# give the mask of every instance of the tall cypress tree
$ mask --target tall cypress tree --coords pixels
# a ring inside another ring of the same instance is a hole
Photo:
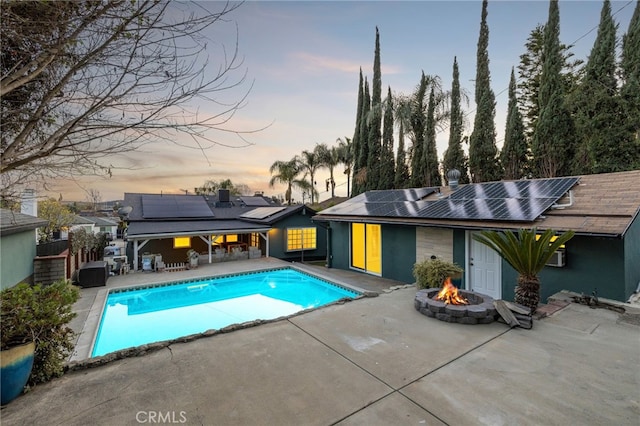
[[[625,136],[625,143],[629,143],[632,147],[632,152],[635,152],[635,159],[631,168],[636,169],[640,168],[640,1],[637,1],[635,9],[627,31],[623,37],[622,50],[622,56],[620,66],[622,74],[623,82],[620,92],[624,109],[623,115],[626,119],[625,124],[626,135]]]
[[[610,0],[604,0],[598,32],[586,65],[584,77],[581,83],[574,103],[576,128],[578,136],[578,161],[573,167],[576,174],[611,172],[629,169],[634,160],[634,156],[631,151],[632,145],[625,140],[623,106],[617,91],[616,66],[616,27],[611,14]]]
[[[377,188],[382,190],[387,189],[392,189],[394,185],[395,170],[393,129],[394,129],[393,112],[393,101],[390,87],[389,86],[387,98],[385,102],[385,108],[383,125],[382,148],[380,162],[380,181]]]
[[[559,39],[559,9],[557,0],[550,1],[548,22],[545,26],[544,41],[544,59],[540,85],[539,102],[540,114],[537,122],[532,141],[532,151],[534,162],[534,171],[535,177],[550,177],[565,176],[571,174],[571,161],[574,151],[574,124],[565,103],[566,94],[561,73],[562,67],[562,58]]]
[[[364,83],[364,88],[362,109],[361,113],[360,130],[359,134],[361,138],[359,149],[356,158],[356,173],[353,180],[353,189],[352,191],[354,196],[366,191],[366,183],[368,171],[367,168],[367,163],[369,146],[367,142],[367,136],[369,133],[368,118],[370,113],[371,101],[368,82],[365,76]]]
[[[352,156],[354,160],[353,169],[353,176],[355,177],[359,171],[357,160],[360,150],[360,146],[362,142],[362,138],[360,132],[361,128],[362,114],[364,98],[364,84],[362,70],[360,67],[359,78],[358,98],[357,107],[355,128],[351,146],[352,152]],[[354,178],[352,190],[352,195],[357,195],[362,191],[357,191],[357,185]]]
[[[398,146],[396,155],[395,168],[394,188],[399,189],[410,187],[410,179],[409,168],[407,162],[404,140],[405,140],[405,129],[410,126],[411,108],[411,99],[403,95],[395,97],[393,105],[394,105],[394,122],[398,127]]]
[[[423,71],[417,91],[413,94],[411,116],[412,138],[411,174],[410,181],[412,187],[419,187],[423,186],[426,170],[423,160],[424,156],[424,143],[425,111],[424,102],[428,81]]]
[[[435,110],[436,104],[434,90],[432,85],[430,93],[425,126],[424,145],[423,160],[425,171],[423,185],[427,187],[440,186],[441,184],[441,179],[438,166],[439,164],[437,154],[435,120]]]
[[[462,147],[463,119],[464,119],[461,107],[461,92],[459,80],[459,71],[456,57],[454,57],[452,90],[451,91],[450,130],[448,147],[444,154],[443,163],[443,169],[445,176],[449,170],[456,169],[460,171],[461,175],[459,179],[459,183],[469,183],[467,168],[467,161]]]
[[[525,45],[526,52],[520,56],[520,62],[518,66],[519,81],[518,86],[518,99],[525,126],[525,134],[530,145],[539,115],[539,95],[544,55],[544,25],[539,24],[530,34]],[[562,74],[566,92],[570,94],[577,85],[580,73],[578,69],[584,62],[580,59],[573,59],[573,53],[569,50],[574,46],[559,44],[562,58]]]
[[[381,91],[380,49],[378,28],[376,26],[376,33],[374,59],[370,117],[369,124],[369,132],[368,136],[369,148],[367,159],[367,169],[366,190],[378,189],[380,182],[380,159],[382,138],[381,131],[382,110]]]
[[[496,144],[495,117],[495,97],[490,85],[490,77],[488,51],[489,31],[487,23],[487,0],[483,0],[481,18],[480,32],[477,49],[477,67],[476,76],[475,99],[477,105],[473,131],[470,137],[469,156],[469,169],[473,183],[500,180],[501,175]]]
[[[410,181],[409,169],[406,160],[406,154],[404,144],[404,132],[402,128],[400,129],[398,139],[399,139],[397,151],[396,156],[395,167],[394,188],[399,189],[408,188]]]
[[[527,176],[527,145],[522,116],[518,108],[518,102],[516,92],[516,83],[514,70],[512,67],[509,91],[508,112],[505,133],[505,139],[501,155],[501,163],[504,169],[504,179],[515,180],[523,178]]]

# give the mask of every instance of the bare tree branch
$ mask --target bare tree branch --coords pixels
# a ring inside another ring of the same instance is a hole
[[[199,4],[150,0],[141,0],[136,2],[117,1],[101,2],[31,2],[5,1],[2,8],[2,56],[0,90],[2,129],[0,140],[2,185],[81,175],[109,175],[114,167],[114,156],[133,151],[149,143],[166,142],[198,150],[203,154],[214,146],[245,146],[249,144],[243,136],[262,129],[239,130],[231,128],[231,120],[245,103],[252,87],[239,54],[238,35],[231,51],[227,51],[223,43],[206,38],[207,31],[216,24],[227,24],[226,17],[239,7],[240,3],[216,3]],[[33,29],[33,25],[45,25],[47,20],[55,19],[51,26]],[[228,140],[229,135],[240,138],[236,144]]]

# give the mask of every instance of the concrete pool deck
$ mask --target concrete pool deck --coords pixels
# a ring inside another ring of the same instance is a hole
[[[622,322],[619,313],[572,304],[546,318],[534,321],[533,330],[511,329],[500,323],[473,326],[444,323],[424,316],[413,308],[414,288],[393,287],[398,283],[362,274],[301,265],[366,290],[397,288],[374,297],[326,307],[284,320],[168,346],[143,356],[118,360],[98,367],[71,372],[22,396],[1,409],[2,424],[126,425],[161,423],[236,425],[379,425],[422,424],[431,425],[594,424],[637,425],[640,420],[640,326]],[[171,281],[184,279],[176,273],[112,277],[108,286],[142,284],[141,279]],[[259,265],[244,261],[225,264],[225,273],[239,272],[243,268],[278,264],[270,261]],[[96,289],[83,289],[82,306],[98,296]],[[211,276],[204,268],[185,272]]]

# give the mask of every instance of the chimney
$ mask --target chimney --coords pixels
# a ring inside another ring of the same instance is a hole
[[[37,206],[37,202],[36,193],[34,189],[25,189],[21,196],[21,213],[35,217],[37,217],[38,210]]]
[[[230,201],[230,191],[227,189],[219,189],[218,192],[218,201],[221,203],[229,203]]]
[[[447,172],[447,179],[451,190],[454,191],[458,188],[459,179],[461,175],[460,171],[456,169],[452,169]]]

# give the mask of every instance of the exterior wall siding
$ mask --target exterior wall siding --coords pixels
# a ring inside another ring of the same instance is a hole
[[[640,215],[637,215],[628,230],[624,238],[625,274],[625,288],[624,301],[628,300],[632,293],[636,291],[640,285]]]
[[[342,222],[330,222],[331,236],[331,245],[328,249],[330,258],[330,267],[339,269],[348,270],[350,263],[350,252],[349,247],[350,229],[350,223]]]
[[[411,226],[382,225],[382,277],[408,283],[415,283],[412,271],[416,260],[416,234],[415,227]]]
[[[29,231],[2,236],[0,242],[0,250],[2,254],[0,257],[0,287],[3,289],[11,287],[22,282],[33,283],[33,263],[36,253],[35,231],[29,229]]]
[[[327,241],[325,228],[311,221],[311,216],[308,211],[306,215],[299,214],[290,216],[278,222],[269,233],[269,238],[270,242],[269,249],[269,255],[280,259],[297,261],[301,260],[301,251],[295,251],[288,252],[286,249],[286,232],[287,228],[300,227],[316,227],[316,250],[304,250],[304,260],[317,260],[326,258],[327,254]]]
[[[434,228],[416,227],[416,261],[420,261],[429,259],[433,256],[449,262],[453,262],[453,230],[442,228]]]
[[[597,291],[598,297],[606,298],[620,301],[624,300],[625,284],[623,241],[618,239],[598,237],[576,236],[567,243],[566,265],[560,268],[545,266],[539,275],[541,283],[540,295],[542,303],[546,303],[548,298],[559,291],[564,290],[591,295],[593,291]],[[517,283],[517,272],[504,260],[502,264],[503,270],[503,300],[513,300]]]
[[[590,294],[595,290],[599,297],[622,301],[626,301],[640,283],[640,219],[636,218],[624,239],[620,239],[588,236],[576,236],[567,243],[567,261],[565,266],[560,268],[547,266],[540,272],[541,286],[541,302],[545,303],[550,296],[562,290]],[[382,230],[383,268],[382,277],[410,283],[415,281],[412,274],[413,264],[418,260],[429,258],[432,254],[454,262],[463,268],[467,267],[467,250],[466,231],[462,229],[415,228],[411,226],[383,225]],[[342,222],[331,222],[331,267],[349,270],[349,234],[350,224]],[[503,259],[502,264],[502,299],[513,300],[517,283],[517,272]],[[466,269],[459,284],[461,288],[467,288],[467,272]]]

